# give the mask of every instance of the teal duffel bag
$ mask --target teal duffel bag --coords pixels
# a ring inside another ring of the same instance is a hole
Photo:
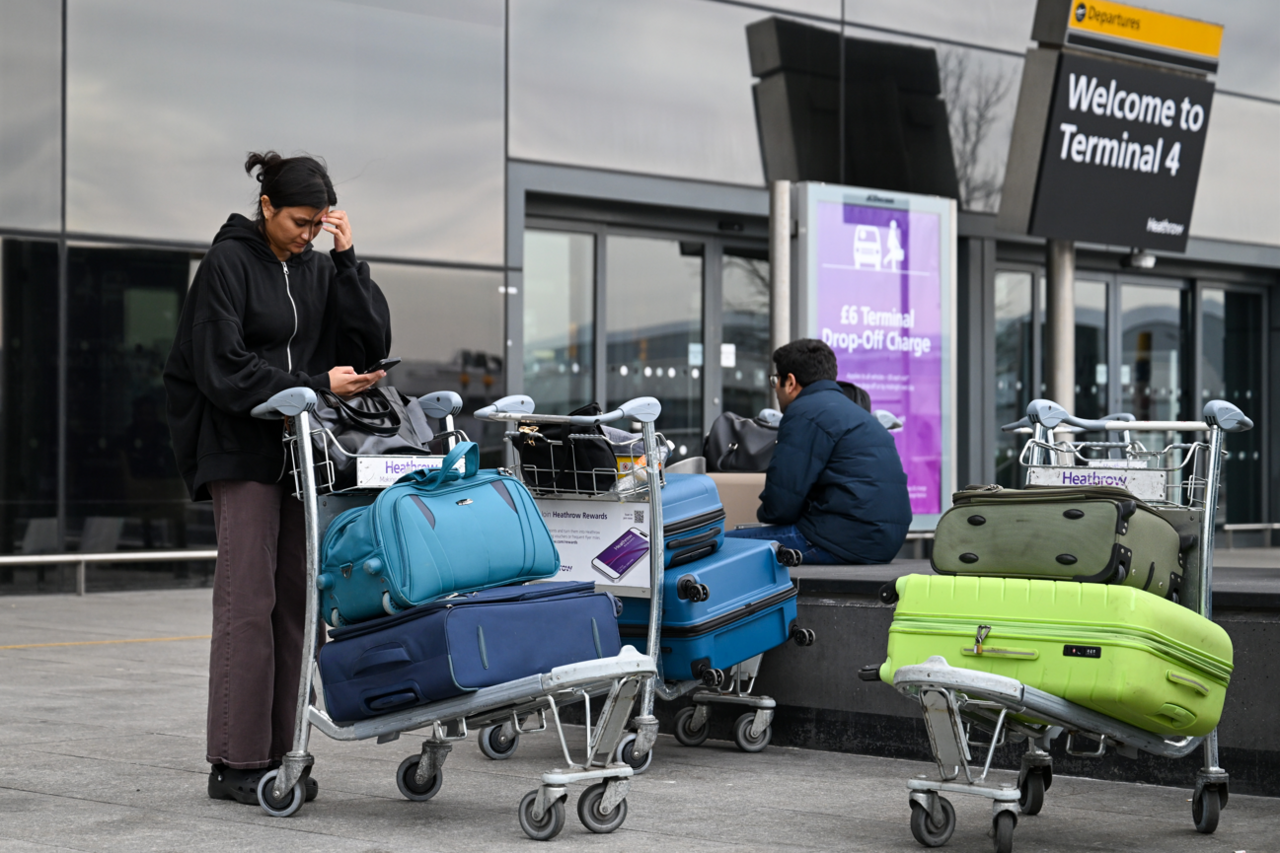
[[[461,442],[448,453],[439,470],[419,470],[406,475],[380,494],[372,505],[348,510],[335,518],[324,535],[319,581],[323,617],[334,627],[394,613],[452,594],[470,592],[557,575],[560,567],[559,553],[531,495],[518,480],[494,470],[479,471],[479,448],[474,442]],[[465,459],[465,471],[459,472],[454,466]]]

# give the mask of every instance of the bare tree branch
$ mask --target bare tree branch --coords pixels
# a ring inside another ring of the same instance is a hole
[[[997,207],[1002,186],[1003,162],[982,162],[982,150],[998,120],[999,108],[1013,89],[1014,75],[974,67],[970,53],[962,50],[944,49],[939,52],[939,72],[947,111],[962,208],[973,210],[992,210]]]

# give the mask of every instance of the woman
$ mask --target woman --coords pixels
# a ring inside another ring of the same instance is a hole
[[[215,571],[207,735],[210,797],[257,804],[257,780],[291,749],[305,617],[305,541],[302,503],[292,496],[293,480],[281,440],[281,422],[251,418],[250,410],[281,390],[300,385],[349,397],[375,384],[385,374],[356,372],[386,357],[390,348],[389,309],[366,264],[356,261],[348,216],[333,207],[337,198],[324,165],[309,156],[285,158],[269,152],[250,154],[244,168],[261,183],[255,221],[233,213],[218,232],[192,283],[165,372],[169,424],[178,465],[194,501],[212,500],[219,555]],[[323,230],[333,236],[334,248],[327,256],[313,251],[311,243]],[[317,784],[307,781],[307,800],[316,796]]]

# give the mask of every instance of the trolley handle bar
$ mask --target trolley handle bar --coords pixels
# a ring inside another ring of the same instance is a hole
[[[276,420],[286,417],[297,417],[302,411],[313,412],[317,402],[315,391],[304,386],[298,386],[277,393],[251,410],[251,415],[258,419]]]
[[[582,415],[533,415],[534,402],[526,395],[514,395],[500,400],[475,412],[475,417],[480,420],[503,421],[520,421],[536,424],[565,424],[577,426],[594,426],[626,419],[652,424],[660,415],[661,405],[657,399],[652,397],[639,397],[626,402],[616,409],[596,416]]]

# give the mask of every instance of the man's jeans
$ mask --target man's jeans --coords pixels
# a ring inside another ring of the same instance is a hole
[[[847,562],[811,543],[800,533],[796,525],[774,525],[734,530],[726,532],[727,537],[777,541],[784,547],[799,551],[802,555],[802,564],[815,565],[838,565]]]

